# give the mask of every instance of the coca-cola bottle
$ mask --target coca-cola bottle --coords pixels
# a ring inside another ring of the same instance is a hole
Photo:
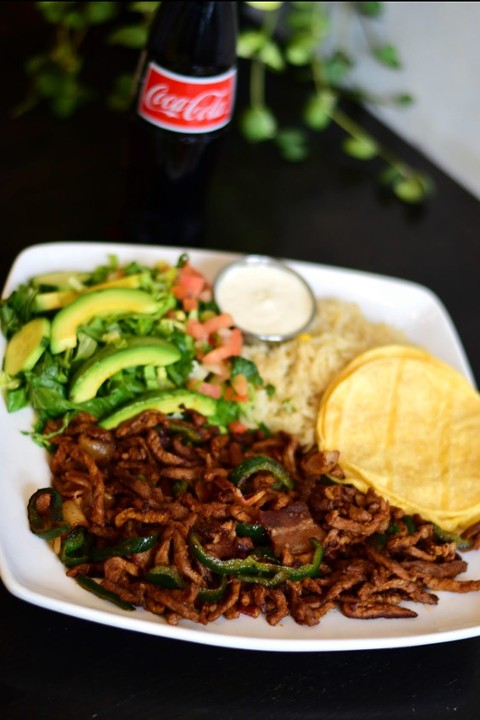
[[[163,0],[153,20],[146,50],[142,59],[131,129],[127,186],[128,215],[127,220],[129,238],[137,242],[186,246],[203,245],[205,204],[210,177],[233,111],[236,75],[236,35],[237,23],[235,2],[188,2]]]

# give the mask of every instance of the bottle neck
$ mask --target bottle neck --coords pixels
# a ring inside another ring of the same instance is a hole
[[[151,27],[147,51],[148,59],[169,70],[179,74],[197,77],[214,76],[224,73],[236,65],[237,8],[235,2],[197,2],[162,0]]]
[[[236,84],[236,4],[232,2],[174,2],[163,0],[154,19],[138,88],[136,108],[139,116],[156,127],[184,134],[210,133],[221,129],[230,122],[233,112]]]

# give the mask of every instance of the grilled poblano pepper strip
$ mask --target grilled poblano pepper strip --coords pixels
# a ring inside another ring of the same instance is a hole
[[[194,428],[183,424],[173,419],[169,419],[168,426],[170,431],[181,435],[188,441],[194,444],[201,442],[203,438],[201,432]]]
[[[117,594],[107,590],[93,579],[87,576],[79,576],[75,578],[78,584],[84,589],[94,594],[98,597],[110,601],[122,609],[132,611],[136,608],[134,605],[121,599]]]
[[[222,575],[234,575],[247,582],[266,584],[273,587],[282,583],[287,580],[296,581],[318,576],[320,564],[323,558],[323,548],[316,538],[310,539],[314,552],[312,562],[298,567],[286,566],[279,565],[272,562],[261,562],[252,555],[246,557],[223,560],[207,552],[202,546],[197,533],[191,533],[189,541],[191,551],[198,561],[215,573]]]
[[[71,527],[63,518],[61,495],[54,488],[44,488],[36,491],[31,497],[28,503],[27,511],[30,530],[39,537],[48,541],[52,540],[59,536],[69,532]],[[45,497],[49,497],[47,511],[38,511],[38,504]]]
[[[188,585],[175,566],[158,565],[153,568],[145,575],[145,579],[159,587],[167,589],[183,589]],[[221,581],[218,587],[210,588],[201,588],[197,596],[198,600],[205,602],[215,602],[221,599],[224,594],[228,584],[227,576],[222,576]]]
[[[118,556],[122,557],[143,552],[150,549],[154,545],[158,538],[158,534],[140,537],[135,537],[129,538],[111,547],[99,548],[93,548],[91,552],[91,559],[94,563],[108,558]]]
[[[62,541],[59,557],[66,567],[72,567],[84,563],[89,562],[90,558],[90,550],[92,539],[85,527],[79,526],[72,530]]]
[[[266,544],[269,540],[269,535],[263,526],[259,523],[255,523],[237,522],[236,531],[237,536],[250,538],[256,544]]]
[[[472,543],[469,539],[465,538],[458,534],[453,532],[446,531],[437,525],[433,524],[434,533],[439,540],[446,543],[455,542],[457,546],[458,550],[470,550],[472,547]]]
[[[157,565],[148,572],[146,573],[145,578],[147,581],[152,583],[161,588],[176,589],[182,589],[186,586],[186,582],[177,569],[173,566],[161,565]]]
[[[284,467],[278,462],[271,457],[259,455],[248,459],[236,466],[229,474],[229,480],[240,489],[244,486],[247,480],[254,474],[261,471],[272,473],[276,481],[272,487],[276,490],[284,489],[291,490],[294,486],[294,482]]]
[[[197,599],[203,602],[218,602],[224,595],[228,585],[228,581],[226,576],[222,576],[219,586],[215,588],[201,588],[197,596]]]

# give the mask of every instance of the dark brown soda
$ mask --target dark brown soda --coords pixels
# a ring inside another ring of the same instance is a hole
[[[177,132],[160,128],[145,120],[135,112],[146,70],[151,61],[164,68],[184,76],[207,77],[219,75],[230,70],[236,64],[236,2],[180,2],[163,0],[152,24],[148,45],[141,64],[134,111],[130,129],[129,158],[127,182],[127,211],[125,219],[128,239],[138,243],[193,247],[205,244],[204,229],[205,201],[216,160],[221,150],[227,128],[196,134]]]

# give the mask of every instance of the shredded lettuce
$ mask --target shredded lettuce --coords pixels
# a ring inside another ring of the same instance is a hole
[[[158,307],[153,315],[131,314],[94,317],[77,329],[77,347],[55,355],[47,348],[33,369],[11,378],[2,378],[8,412],[14,412],[29,405],[36,413],[37,421],[33,437],[42,444],[41,432],[47,419],[63,418],[64,423],[74,412],[85,411],[101,420],[122,405],[151,390],[185,388],[194,374],[199,344],[186,332],[187,320],[207,318],[219,311],[213,300],[202,300],[197,308],[186,312],[172,291],[176,278],[188,262],[188,255],[181,255],[175,267],[162,262],[153,267],[147,267],[133,261],[122,267],[117,257],[111,254],[106,261],[82,277],[81,288],[85,289],[125,275],[138,275],[141,289],[151,294]],[[107,344],[121,345],[126,339],[137,336],[158,337],[174,344],[180,352],[180,360],[163,368],[135,367],[122,370],[106,380],[100,388],[95,398],[81,403],[73,403],[69,398],[69,387],[72,377],[82,363]],[[0,303],[0,327],[7,340],[32,318],[42,315],[52,320],[58,311],[35,313],[34,300],[41,289],[33,280],[21,285]],[[232,357],[230,361],[231,378],[241,373],[247,378],[251,392],[263,382],[254,363],[241,357]],[[219,399],[217,415],[212,421],[223,427],[241,416],[239,403],[229,400]]]

